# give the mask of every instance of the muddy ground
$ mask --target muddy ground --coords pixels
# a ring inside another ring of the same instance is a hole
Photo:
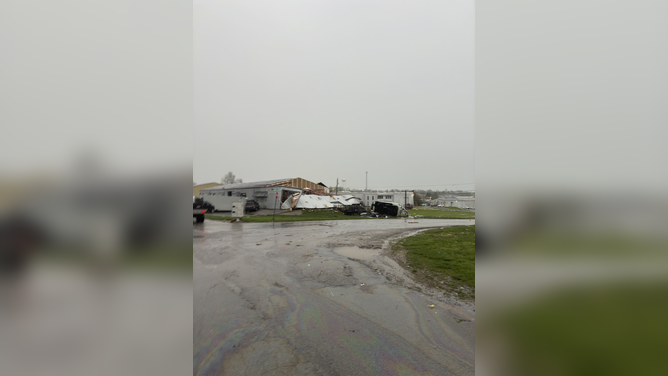
[[[425,228],[416,228],[409,230],[402,229],[390,230],[382,230],[347,233],[345,239],[337,238],[325,244],[326,247],[334,248],[339,247],[354,247],[365,249],[383,250],[379,254],[380,258],[371,262],[356,258],[352,255],[351,259],[367,266],[387,278],[388,282],[407,288],[412,289],[438,300],[457,305],[465,305],[475,312],[475,301],[469,297],[471,290],[463,288],[458,292],[447,287],[447,279],[436,276],[423,269],[416,269],[409,267],[406,258],[407,251],[394,246],[402,239],[419,234],[421,232],[432,229],[433,227]],[[386,257],[390,260],[382,260]]]
[[[391,219],[371,219],[351,221],[292,222],[274,223],[234,223],[211,221],[193,225],[193,338],[194,350],[193,375],[250,375],[261,374],[284,375],[363,375],[374,374],[473,375],[475,358],[475,305],[421,285],[390,256],[390,245],[398,239],[426,228],[474,224],[473,220],[432,220],[410,221]]]

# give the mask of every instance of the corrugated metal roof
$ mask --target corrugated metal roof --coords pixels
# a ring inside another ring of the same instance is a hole
[[[295,178],[288,178],[284,179],[279,179],[263,181],[243,183],[228,184],[224,185],[220,185],[215,187],[204,189],[201,191],[222,190],[234,189],[251,188],[257,188],[266,187],[272,185],[280,185],[280,183],[286,183]]]

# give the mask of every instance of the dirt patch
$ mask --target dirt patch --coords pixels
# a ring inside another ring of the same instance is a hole
[[[450,287],[450,280],[448,276],[443,277],[429,273],[424,269],[414,268],[408,265],[406,258],[407,251],[396,247],[396,240],[386,251],[385,256],[392,259],[409,273],[414,282],[421,286],[422,290],[427,291],[432,291],[466,303],[474,303],[474,299],[471,298],[473,291],[471,288],[462,287],[455,289]]]
[[[462,290],[454,291],[448,287],[447,278],[435,278],[424,270],[410,268],[407,263],[405,250],[394,249],[397,242],[404,238],[415,235],[423,231],[433,229],[433,227],[422,228],[368,231],[364,232],[354,232],[346,234],[345,238],[335,238],[323,246],[328,248],[353,247],[364,249],[376,249],[381,250],[379,257],[372,260],[363,260],[349,257],[349,259],[364,265],[385,278],[390,283],[414,290],[440,301],[459,306],[472,306],[476,303],[469,297],[471,291]]]

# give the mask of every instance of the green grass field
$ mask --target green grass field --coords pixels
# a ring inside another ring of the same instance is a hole
[[[413,272],[419,282],[435,287],[444,288],[451,293],[457,291],[460,296],[474,298],[475,294],[475,225],[471,226],[456,226],[425,231],[415,236],[404,239],[394,246],[394,250],[406,251],[407,269]]]
[[[340,220],[368,219],[368,218],[357,216],[349,216],[333,210],[320,209],[318,210],[303,210],[300,215],[283,215],[277,214],[274,219],[274,215],[256,215],[243,217],[242,221],[247,223],[270,222],[274,221],[279,222],[308,221]],[[235,218],[230,217],[225,217],[213,215],[207,215],[204,217],[208,220],[216,220],[229,221]]]
[[[421,207],[416,208],[408,210],[409,215],[416,216],[423,216],[424,218],[451,219],[475,219],[475,212],[470,211],[456,208],[443,208]]]

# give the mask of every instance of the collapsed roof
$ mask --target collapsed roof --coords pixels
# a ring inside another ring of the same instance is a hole
[[[347,206],[357,204],[361,204],[361,200],[351,195],[336,195],[328,196],[299,193],[295,193],[286,199],[281,205],[281,209],[305,209],[328,208],[332,208],[340,206]]]

